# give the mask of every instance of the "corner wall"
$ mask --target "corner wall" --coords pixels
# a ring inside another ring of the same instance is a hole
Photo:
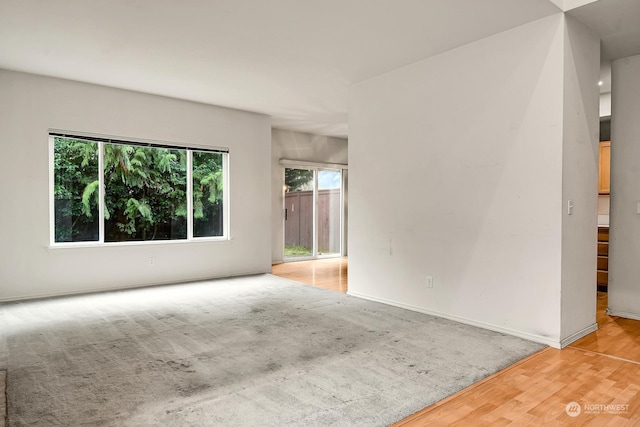
[[[354,85],[350,94],[350,229],[349,294],[458,320],[560,347],[567,332],[561,329],[563,252],[563,220],[563,166],[571,152],[564,149],[564,138],[583,133],[582,122],[565,132],[565,114],[572,108],[564,105],[565,73],[565,19],[561,13],[487,38]],[[592,199],[580,198],[574,208],[581,212],[591,209],[595,234],[596,192],[593,188]],[[595,274],[594,260],[585,261],[584,251],[574,266],[579,269],[578,275]],[[591,307],[581,307],[579,319],[568,330],[588,328],[592,323],[585,314]],[[574,189],[581,192],[590,185],[596,169],[587,171],[588,182]],[[588,158],[592,146],[584,144],[589,150],[579,155]],[[433,277],[433,288],[427,287],[427,276]]]
[[[273,263],[282,263],[284,259],[284,224],[283,220],[284,214],[284,168],[279,163],[279,159],[295,160],[322,163],[329,163],[348,164],[348,158],[347,139],[328,137],[278,129],[272,129],[271,177],[272,205],[272,220],[271,224],[272,234],[271,240],[272,244],[271,250]],[[345,204],[347,198],[345,193]]]
[[[610,240],[609,253],[609,307],[611,314],[640,320],[640,262],[640,215],[638,211],[640,198],[640,55],[617,60],[612,63],[611,176]]]
[[[267,116],[151,95],[34,75],[0,70],[0,144],[5,160],[0,171],[0,190],[2,229],[0,236],[0,300],[6,300],[186,281],[270,271],[270,186],[266,177],[270,176],[270,120]],[[48,132],[50,128],[120,137],[230,147],[230,240],[221,242],[171,243],[82,248],[49,248],[49,167]],[[152,267],[147,260],[153,256],[156,261]]]
[[[564,98],[562,186],[565,211],[562,215],[562,240],[561,337],[563,346],[597,329],[595,314],[596,310],[596,286],[595,273],[597,269],[598,156],[599,130],[599,88],[600,40],[587,27],[567,15],[564,31]],[[567,211],[569,200],[572,206],[570,216]]]

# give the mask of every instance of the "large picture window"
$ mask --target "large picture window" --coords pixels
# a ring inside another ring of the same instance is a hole
[[[215,150],[139,143],[98,138],[79,137],[51,133],[50,137],[52,153],[52,243],[94,242],[99,243],[183,240],[226,237],[225,215],[227,151],[223,149]]]

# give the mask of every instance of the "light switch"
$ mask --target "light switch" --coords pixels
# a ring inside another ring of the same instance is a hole
[[[572,200],[568,200],[567,205],[567,213],[568,215],[572,215],[573,213],[573,204]]]
[[[636,213],[640,214],[640,202],[637,202],[637,206]]]

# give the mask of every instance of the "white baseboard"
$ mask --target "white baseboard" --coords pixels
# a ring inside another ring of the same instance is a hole
[[[348,295],[363,299],[381,303],[443,318],[489,330],[514,336],[553,347],[559,349],[561,348],[561,342],[552,338],[502,327],[495,325],[458,316],[427,309],[420,307],[407,304],[382,298],[373,297],[368,295],[355,292],[348,291]]]
[[[640,320],[640,315],[633,313],[628,312],[614,309],[610,308],[607,308],[606,313],[607,315],[611,316],[615,316],[636,320]]]
[[[560,343],[562,349],[568,345],[589,334],[597,330],[598,328],[597,322],[563,339]]]
[[[270,274],[272,271],[257,271],[253,272],[247,272],[231,275],[216,276],[186,279],[183,281],[174,281],[158,282],[150,284],[132,284],[110,287],[103,287],[92,289],[66,291],[46,293],[28,294],[10,297],[0,297],[0,303],[5,303],[23,301],[78,295],[87,295],[97,293],[135,289],[147,288],[159,286],[163,286],[183,284],[222,279],[255,275],[262,274]]]

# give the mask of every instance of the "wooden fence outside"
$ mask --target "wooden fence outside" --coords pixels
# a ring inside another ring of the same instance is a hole
[[[286,211],[285,230],[285,246],[302,246],[311,249],[313,242],[313,191],[297,191],[295,192],[285,193],[285,207]],[[326,253],[338,253],[340,249],[341,238],[340,233],[340,189],[318,190],[318,248],[319,254]]]

